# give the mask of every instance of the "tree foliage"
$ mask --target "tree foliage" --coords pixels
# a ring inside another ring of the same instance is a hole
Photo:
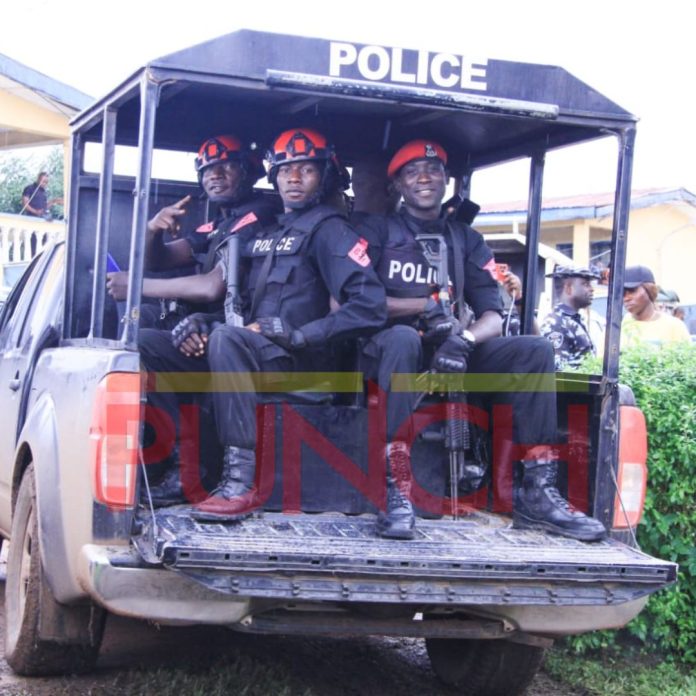
[[[19,213],[22,208],[22,192],[26,186],[36,181],[39,171],[46,171],[50,175],[47,193],[48,198],[64,198],[63,183],[64,159],[62,146],[53,146],[49,148],[37,148],[27,155],[20,151],[0,153],[0,212],[11,213]],[[51,207],[51,213],[54,218],[60,218],[63,214],[63,206],[56,205]]]

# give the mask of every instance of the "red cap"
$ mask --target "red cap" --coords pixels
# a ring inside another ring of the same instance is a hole
[[[414,160],[420,159],[437,158],[441,160],[444,166],[447,164],[447,155],[443,147],[439,144],[433,141],[423,140],[413,140],[402,146],[395,154],[389,163],[387,172],[389,177],[394,177],[404,165]]]

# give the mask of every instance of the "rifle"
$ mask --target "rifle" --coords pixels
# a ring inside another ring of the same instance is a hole
[[[468,423],[463,416],[467,402],[466,394],[459,391],[448,390],[447,394],[444,444],[449,453],[450,494],[453,520],[457,518],[457,507],[456,503],[459,491],[465,494],[471,493],[480,488],[485,476],[485,468],[477,462],[468,463],[466,452],[471,449],[471,436]],[[451,304],[449,290],[448,249],[444,236],[439,234],[427,234],[416,237],[429,264],[436,270],[439,288],[438,300],[446,316],[456,320]]]
[[[226,295],[224,303],[225,320],[228,325],[235,326],[244,326],[244,319],[242,313],[242,303],[239,290],[239,239],[237,235],[231,234],[224,242],[227,252],[227,286]]]

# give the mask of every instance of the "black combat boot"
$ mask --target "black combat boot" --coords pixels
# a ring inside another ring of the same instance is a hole
[[[169,467],[157,485],[150,486],[150,495],[153,507],[165,507],[180,504],[187,502],[184,493],[179,472],[179,466],[177,464]],[[143,502],[147,502],[147,493],[143,491]]]
[[[605,527],[597,520],[573,509],[556,488],[557,463],[553,461],[540,460],[522,461],[520,475],[515,484],[513,514],[513,527],[520,529],[532,529],[541,530],[583,541],[595,541],[603,539],[606,535]]]
[[[222,476],[218,485],[208,497],[197,505],[192,512],[192,517],[200,520],[221,521],[237,521],[250,516],[253,510],[258,504],[255,485],[256,455],[254,450],[244,449],[232,446],[225,446]]]
[[[150,495],[154,507],[164,507],[182,504],[194,504],[207,496],[202,484],[202,478],[206,470],[197,464],[197,457],[194,470],[191,458],[193,454],[192,448],[194,444],[189,441],[182,441],[175,446],[166,463],[167,468],[164,474],[155,485],[150,486]],[[148,506],[147,491],[143,485],[141,491],[141,501]]]
[[[410,539],[414,538],[415,517],[410,498],[412,480],[411,476],[410,453],[408,445],[403,442],[394,442],[386,447],[387,473],[386,510],[379,512],[377,520],[377,532],[381,537],[400,539]]]

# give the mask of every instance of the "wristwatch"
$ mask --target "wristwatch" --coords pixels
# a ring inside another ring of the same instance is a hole
[[[476,338],[474,334],[468,329],[464,329],[461,333],[461,337],[469,344],[472,349],[476,343]]]

